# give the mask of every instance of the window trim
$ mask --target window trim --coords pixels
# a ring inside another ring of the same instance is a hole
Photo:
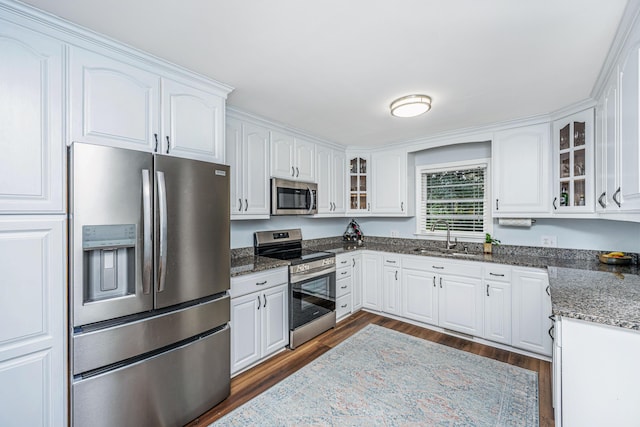
[[[455,231],[451,231],[451,240],[457,237],[459,241],[474,242],[484,242],[485,238],[485,233],[493,234],[493,220],[490,201],[492,196],[491,191],[491,158],[469,159],[468,160],[434,164],[416,165],[415,183],[416,229],[414,234],[416,237],[427,238],[433,240],[446,240],[446,231],[437,230],[433,232],[427,230],[423,228],[423,218],[420,207],[422,202],[421,198],[422,192],[422,174],[426,172],[434,172],[449,171],[453,169],[470,169],[476,167],[486,166],[485,177],[485,196],[486,197],[484,231],[474,233]]]

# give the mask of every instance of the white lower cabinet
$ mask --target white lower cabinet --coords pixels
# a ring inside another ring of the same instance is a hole
[[[362,274],[362,256],[359,252],[351,255],[352,267],[352,312],[354,312],[361,309],[363,305],[363,297]]]
[[[62,426],[67,424],[67,336],[65,267],[66,261],[65,217],[2,216],[0,222],[0,426]]]
[[[402,306],[401,315],[406,318],[433,325],[438,325],[438,290],[436,274],[428,271],[403,268],[401,285],[402,287]]]
[[[352,262],[350,254],[341,254],[336,257],[336,318],[338,321],[352,313],[352,291],[353,285],[352,276]]]
[[[289,343],[288,324],[288,277],[286,268],[275,272],[265,272],[231,278],[231,373],[234,374],[285,347]]]
[[[511,280],[511,267],[502,265],[486,264],[484,270],[484,338],[489,340],[509,345],[511,344],[512,334],[512,303]]]
[[[547,272],[543,270],[517,267],[512,269],[512,346],[548,356],[552,354],[552,339],[550,333],[552,322],[550,318],[552,309]]]
[[[382,272],[382,258],[380,254],[373,252],[365,251],[362,256],[362,295],[363,299],[362,304],[363,308],[369,309],[375,311],[382,311],[382,284],[381,280]]]
[[[442,274],[439,279],[439,325],[444,328],[468,334],[474,336],[483,336],[483,313],[482,280],[478,278],[467,277],[447,274]]]
[[[557,426],[568,427],[601,426],[632,427],[638,426],[640,418],[640,387],[640,370],[638,370],[638,354],[640,354],[640,335],[639,331],[562,317],[560,321],[562,330],[561,341],[557,348],[561,353],[561,359],[554,358],[554,370],[560,377],[561,396],[554,395]]]
[[[400,256],[384,254],[383,257],[383,298],[382,311],[386,313],[397,315],[401,315],[401,273]]]

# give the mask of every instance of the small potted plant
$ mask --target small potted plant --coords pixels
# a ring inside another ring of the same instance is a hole
[[[484,249],[484,253],[487,254],[491,254],[492,252],[492,245],[496,245],[500,244],[500,240],[494,238],[488,233],[486,233],[485,236]]]

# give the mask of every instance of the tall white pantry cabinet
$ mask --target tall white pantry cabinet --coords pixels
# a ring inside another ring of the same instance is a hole
[[[0,426],[64,426],[68,424],[67,305],[66,237],[67,233],[66,178],[66,146],[74,140],[222,163],[225,159],[224,125],[226,96],[232,90],[228,86],[199,76],[17,2],[0,0],[0,174]]]
[[[65,150],[63,140],[64,94],[64,44],[18,24],[0,3],[0,119],[0,243],[0,426],[61,426],[66,424],[66,273],[66,241],[64,192]]]

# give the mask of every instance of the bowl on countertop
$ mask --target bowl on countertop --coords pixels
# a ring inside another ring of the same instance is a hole
[[[617,265],[627,265],[631,263],[632,259],[632,257],[628,256],[618,256],[620,257],[607,256],[607,254],[600,254],[599,257],[600,262],[604,264]]]

